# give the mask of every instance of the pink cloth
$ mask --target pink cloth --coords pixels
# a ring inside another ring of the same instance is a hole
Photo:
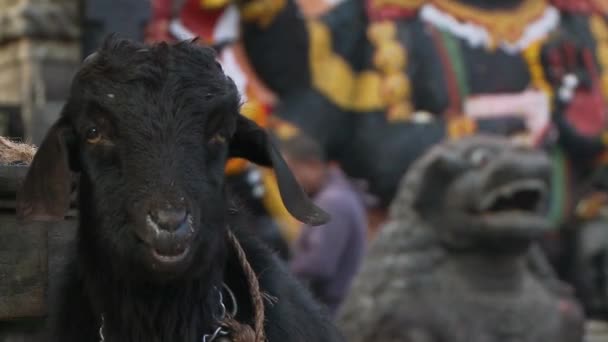
[[[518,117],[523,119],[530,133],[532,139],[535,143],[540,140],[546,131],[550,124],[550,105],[548,96],[543,91],[532,90],[528,90],[521,93],[511,94],[485,95],[478,95],[469,97],[465,102],[464,107],[464,111],[466,115],[476,119],[489,118]]]

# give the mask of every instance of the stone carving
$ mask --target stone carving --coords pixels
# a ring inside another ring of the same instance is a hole
[[[434,148],[415,163],[403,179],[391,208],[390,220],[374,243],[341,313],[339,321],[348,341],[466,342],[533,341],[582,341],[583,321],[580,309],[567,288],[559,282],[534,242],[550,226],[545,216],[550,174],[549,160],[544,153],[519,147],[502,138],[472,137],[463,140],[448,142]]]

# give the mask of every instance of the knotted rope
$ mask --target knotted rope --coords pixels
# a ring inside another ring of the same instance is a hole
[[[0,136],[0,165],[22,164],[26,165],[30,164],[36,152],[36,148],[33,146],[28,144],[15,142],[5,137]]]
[[[260,290],[258,278],[248,261],[245,253],[235,235],[228,228],[228,239],[235,251],[239,262],[246,277],[250,292],[254,315],[254,326],[253,331],[248,324],[243,324],[238,322],[232,317],[226,319],[224,323],[232,333],[232,342],[266,342],[266,338],[264,330],[264,322],[265,318],[264,309],[264,296]]]

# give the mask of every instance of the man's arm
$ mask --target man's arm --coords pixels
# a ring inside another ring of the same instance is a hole
[[[290,265],[292,272],[301,279],[313,281],[325,280],[335,273],[339,265],[340,258],[349,240],[349,236],[351,229],[351,219],[354,215],[348,206],[347,202],[335,196],[330,196],[325,200],[317,204],[330,214],[332,218],[328,223],[322,226],[312,228],[308,227],[305,229],[313,229],[307,247],[296,255]]]

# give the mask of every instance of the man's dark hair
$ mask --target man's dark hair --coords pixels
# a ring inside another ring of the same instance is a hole
[[[326,159],[325,153],[318,142],[309,136],[300,133],[292,137],[281,140],[280,145],[282,152],[289,156],[289,157],[299,161],[325,161]]]

